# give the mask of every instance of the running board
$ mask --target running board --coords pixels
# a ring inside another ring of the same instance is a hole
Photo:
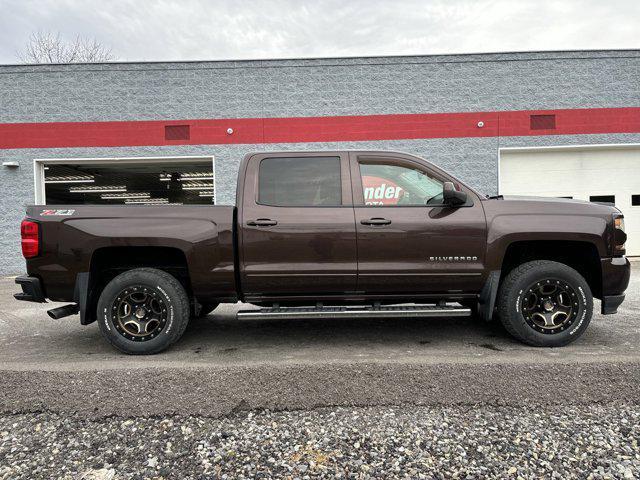
[[[352,306],[340,306],[338,307],[292,307],[264,308],[253,310],[242,310],[237,313],[237,317],[241,319],[283,319],[292,318],[301,319],[324,318],[330,319],[335,318],[364,318],[368,317],[401,318],[416,317],[420,318],[433,317],[466,317],[471,315],[470,308],[447,306],[386,306],[374,307]]]

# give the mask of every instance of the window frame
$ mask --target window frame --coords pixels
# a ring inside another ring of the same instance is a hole
[[[353,155],[351,158],[352,177],[357,178],[353,183],[353,203],[355,207],[374,208],[428,208],[449,207],[446,203],[435,204],[411,205],[369,205],[365,204],[363,179],[360,167],[360,163],[377,164],[388,164],[421,171],[426,175],[444,183],[448,181],[454,183],[457,188],[461,188],[459,182],[451,178],[447,177],[419,162],[406,158],[382,155],[364,155]]]

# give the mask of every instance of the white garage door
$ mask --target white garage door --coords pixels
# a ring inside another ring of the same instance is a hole
[[[507,149],[500,152],[500,168],[499,193],[505,195],[531,195],[555,197],[570,197],[583,200],[612,202],[623,212],[628,239],[626,246],[628,255],[640,255],[640,145],[631,147],[605,147],[543,149]]]

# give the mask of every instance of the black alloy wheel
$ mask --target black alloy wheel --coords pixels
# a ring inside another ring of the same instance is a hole
[[[578,310],[578,299],[575,291],[567,282],[551,278],[536,282],[526,289],[521,301],[521,310],[528,325],[535,330],[544,334],[556,334],[570,327],[576,319]]]
[[[535,260],[516,266],[501,281],[496,301],[498,316],[505,328],[513,337],[529,345],[543,347],[557,347],[566,345],[574,341],[582,335],[590,323],[593,312],[593,298],[589,284],[581,274],[573,268],[563,263],[547,260]]]
[[[101,292],[97,307],[97,319],[101,332],[112,345],[124,353],[133,354],[152,354],[157,353],[169,347],[183,335],[189,320],[189,299],[184,287],[176,278],[164,271],[151,268],[136,268],[120,274],[111,280]]]
[[[114,318],[114,324],[116,329],[121,335],[129,340],[143,342],[151,339],[158,335],[166,325],[168,316],[167,307],[164,300],[159,293],[144,285],[134,285],[125,289],[118,294],[113,302],[111,311]]]

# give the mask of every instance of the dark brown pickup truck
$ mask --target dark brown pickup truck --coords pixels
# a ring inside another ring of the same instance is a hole
[[[564,199],[513,197],[485,197],[425,160],[406,154],[389,152],[341,151],[331,152],[260,153],[247,155],[240,166],[236,206],[30,206],[22,226],[22,245],[29,275],[15,280],[23,289],[15,298],[43,303],[47,299],[74,303],[48,311],[54,319],[79,313],[82,325],[97,321],[106,338],[121,351],[136,354],[158,353],[179,339],[191,317],[208,313],[222,302],[246,302],[262,307],[237,313],[244,317],[450,316],[474,314],[487,321],[496,315],[514,337],[535,346],[562,346],[578,338],[586,330],[593,313],[593,297],[600,298],[602,314],[616,313],[629,281],[630,265],[624,254],[625,236],[622,213],[612,206]]]

